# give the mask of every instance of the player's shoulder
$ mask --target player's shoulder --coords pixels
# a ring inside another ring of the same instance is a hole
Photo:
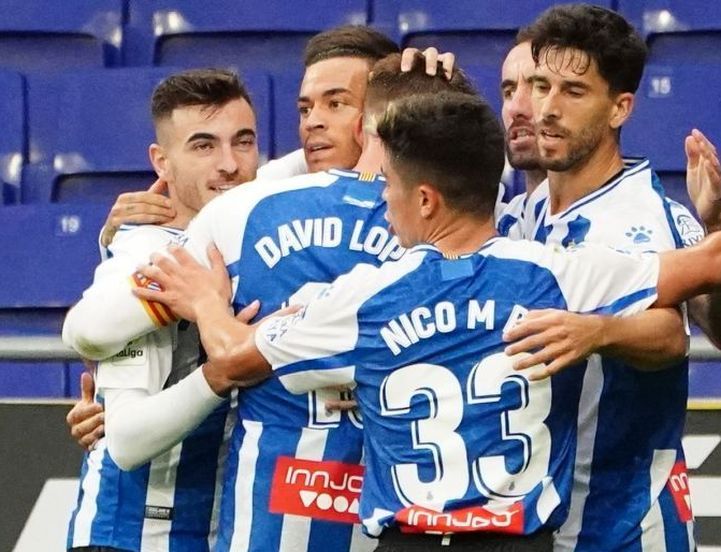
[[[201,213],[214,213],[226,211],[231,211],[235,213],[252,210],[258,203],[269,198],[280,197],[289,192],[311,188],[326,187],[338,180],[338,176],[326,171],[315,173],[305,174],[277,180],[258,179],[238,186],[215,198],[202,209]]]
[[[147,224],[124,224],[120,226],[108,248],[111,256],[116,255],[121,252],[129,252],[142,255],[149,254],[171,243],[182,241],[185,232],[181,229],[167,226],[162,226]]]

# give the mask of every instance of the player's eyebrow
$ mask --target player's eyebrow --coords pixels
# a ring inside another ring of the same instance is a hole
[[[238,138],[249,136],[255,137],[256,133],[253,129],[249,128],[243,128],[239,130],[235,133],[235,137]]]
[[[185,142],[188,143],[199,140],[211,140],[209,141],[217,140],[217,136],[213,134],[209,133],[198,132],[191,135]]]
[[[351,94],[351,91],[349,89],[341,87],[332,88],[327,90],[322,93],[322,98],[327,98],[339,94],[345,94],[343,93]],[[301,96],[296,100],[299,102],[309,102],[310,98],[307,96]]]

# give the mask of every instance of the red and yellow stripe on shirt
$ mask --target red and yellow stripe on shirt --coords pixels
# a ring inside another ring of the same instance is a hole
[[[177,321],[176,317],[168,307],[160,303],[152,301],[148,301],[143,299],[138,299],[142,304],[144,309],[154,324],[159,327],[164,327],[173,322]],[[137,287],[160,291],[160,286],[154,281],[140,273],[136,272],[131,277],[131,281],[132,287]]]

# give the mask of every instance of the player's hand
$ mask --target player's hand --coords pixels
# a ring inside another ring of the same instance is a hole
[[[327,413],[331,413],[338,410],[340,412],[353,410],[357,408],[358,404],[352,395],[352,390],[348,386],[343,385],[331,386],[324,388],[338,393],[338,399],[328,399],[324,401],[325,408]]]
[[[226,305],[230,304],[231,288],[229,279],[222,256],[215,246],[211,244],[208,248],[208,256],[211,267],[207,268],[196,261],[189,252],[179,246],[169,246],[167,255],[155,254],[151,257],[151,264],[140,267],[139,272],[159,284],[162,290],[158,291],[145,288],[134,288],[132,293],[143,299],[162,303],[169,307],[177,317],[196,322],[198,309],[201,309],[205,301],[218,301]]]
[[[99,439],[103,437],[104,433],[104,410],[101,404],[94,402],[94,381],[92,375],[87,372],[81,373],[81,398],[70,411],[66,418],[67,425],[69,426],[71,435],[76,442],[83,448],[87,450],[92,450]]]
[[[700,217],[709,231],[716,231],[721,229],[721,166],[715,146],[698,129],[693,129],[691,133],[685,140],[685,150],[687,158],[687,185],[688,193]]]
[[[541,365],[530,374],[530,380],[543,379],[579,362],[597,350],[602,344],[603,318],[595,315],[582,315],[554,309],[530,311],[525,318],[503,335],[504,341],[513,342],[505,348],[506,355],[511,356],[527,351],[531,355],[524,355],[514,362],[514,369],[521,370]]]
[[[438,64],[441,64],[445,75],[447,79],[451,78],[454,65],[455,65],[455,56],[452,52],[447,52],[440,54],[435,47],[430,47],[422,52],[415,48],[405,48],[402,53],[401,60],[401,71],[406,72],[411,70],[415,63],[420,62],[420,56],[425,57],[426,74],[433,76],[437,75]]]
[[[111,242],[120,225],[128,223],[139,224],[163,224],[172,220],[175,216],[175,211],[170,199],[164,195],[167,191],[167,184],[164,180],[158,179],[150,187],[147,191],[131,192],[120,194],[109,213],[101,233],[101,244],[107,247]]]

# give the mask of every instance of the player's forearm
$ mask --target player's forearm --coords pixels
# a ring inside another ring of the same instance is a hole
[[[137,389],[123,390],[106,390],[106,436],[110,455],[117,465],[125,470],[134,469],[145,463],[179,443],[205,419],[224,399],[215,394],[206,382],[200,368],[176,384],[154,395]]]
[[[676,309],[654,309],[629,317],[602,317],[603,326],[601,331],[602,345],[599,350],[600,354],[616,357],[641,370],[655,370],[664,368],[683,359],[687,353],[688,340],[681,315]]]
[[[84,357],[94,360],[104,359],[114,355],[123,349],[127,343],[157,328],[146,313],[138,299],[131,294],[129,285],[122,281],[114,281],[88,293],[68,312],[63,327],[63,342]]]
[[[698,295],[715,292],[721,290],[721,231],[708,236],[697,245],[688,248],[660,253],[660,269],[657,287],[657,300],[655,305],[659,307],[671,307]]]
[[[209,385],[217,394],[225,394],[234,386],[256,383],[269,375],[270,367],[257,349],[254,338],[255,329],[235,319],[229,312],[221,297],[202,299],[196,306],[197,322],[204,349],[211,364],[203,369]]]

